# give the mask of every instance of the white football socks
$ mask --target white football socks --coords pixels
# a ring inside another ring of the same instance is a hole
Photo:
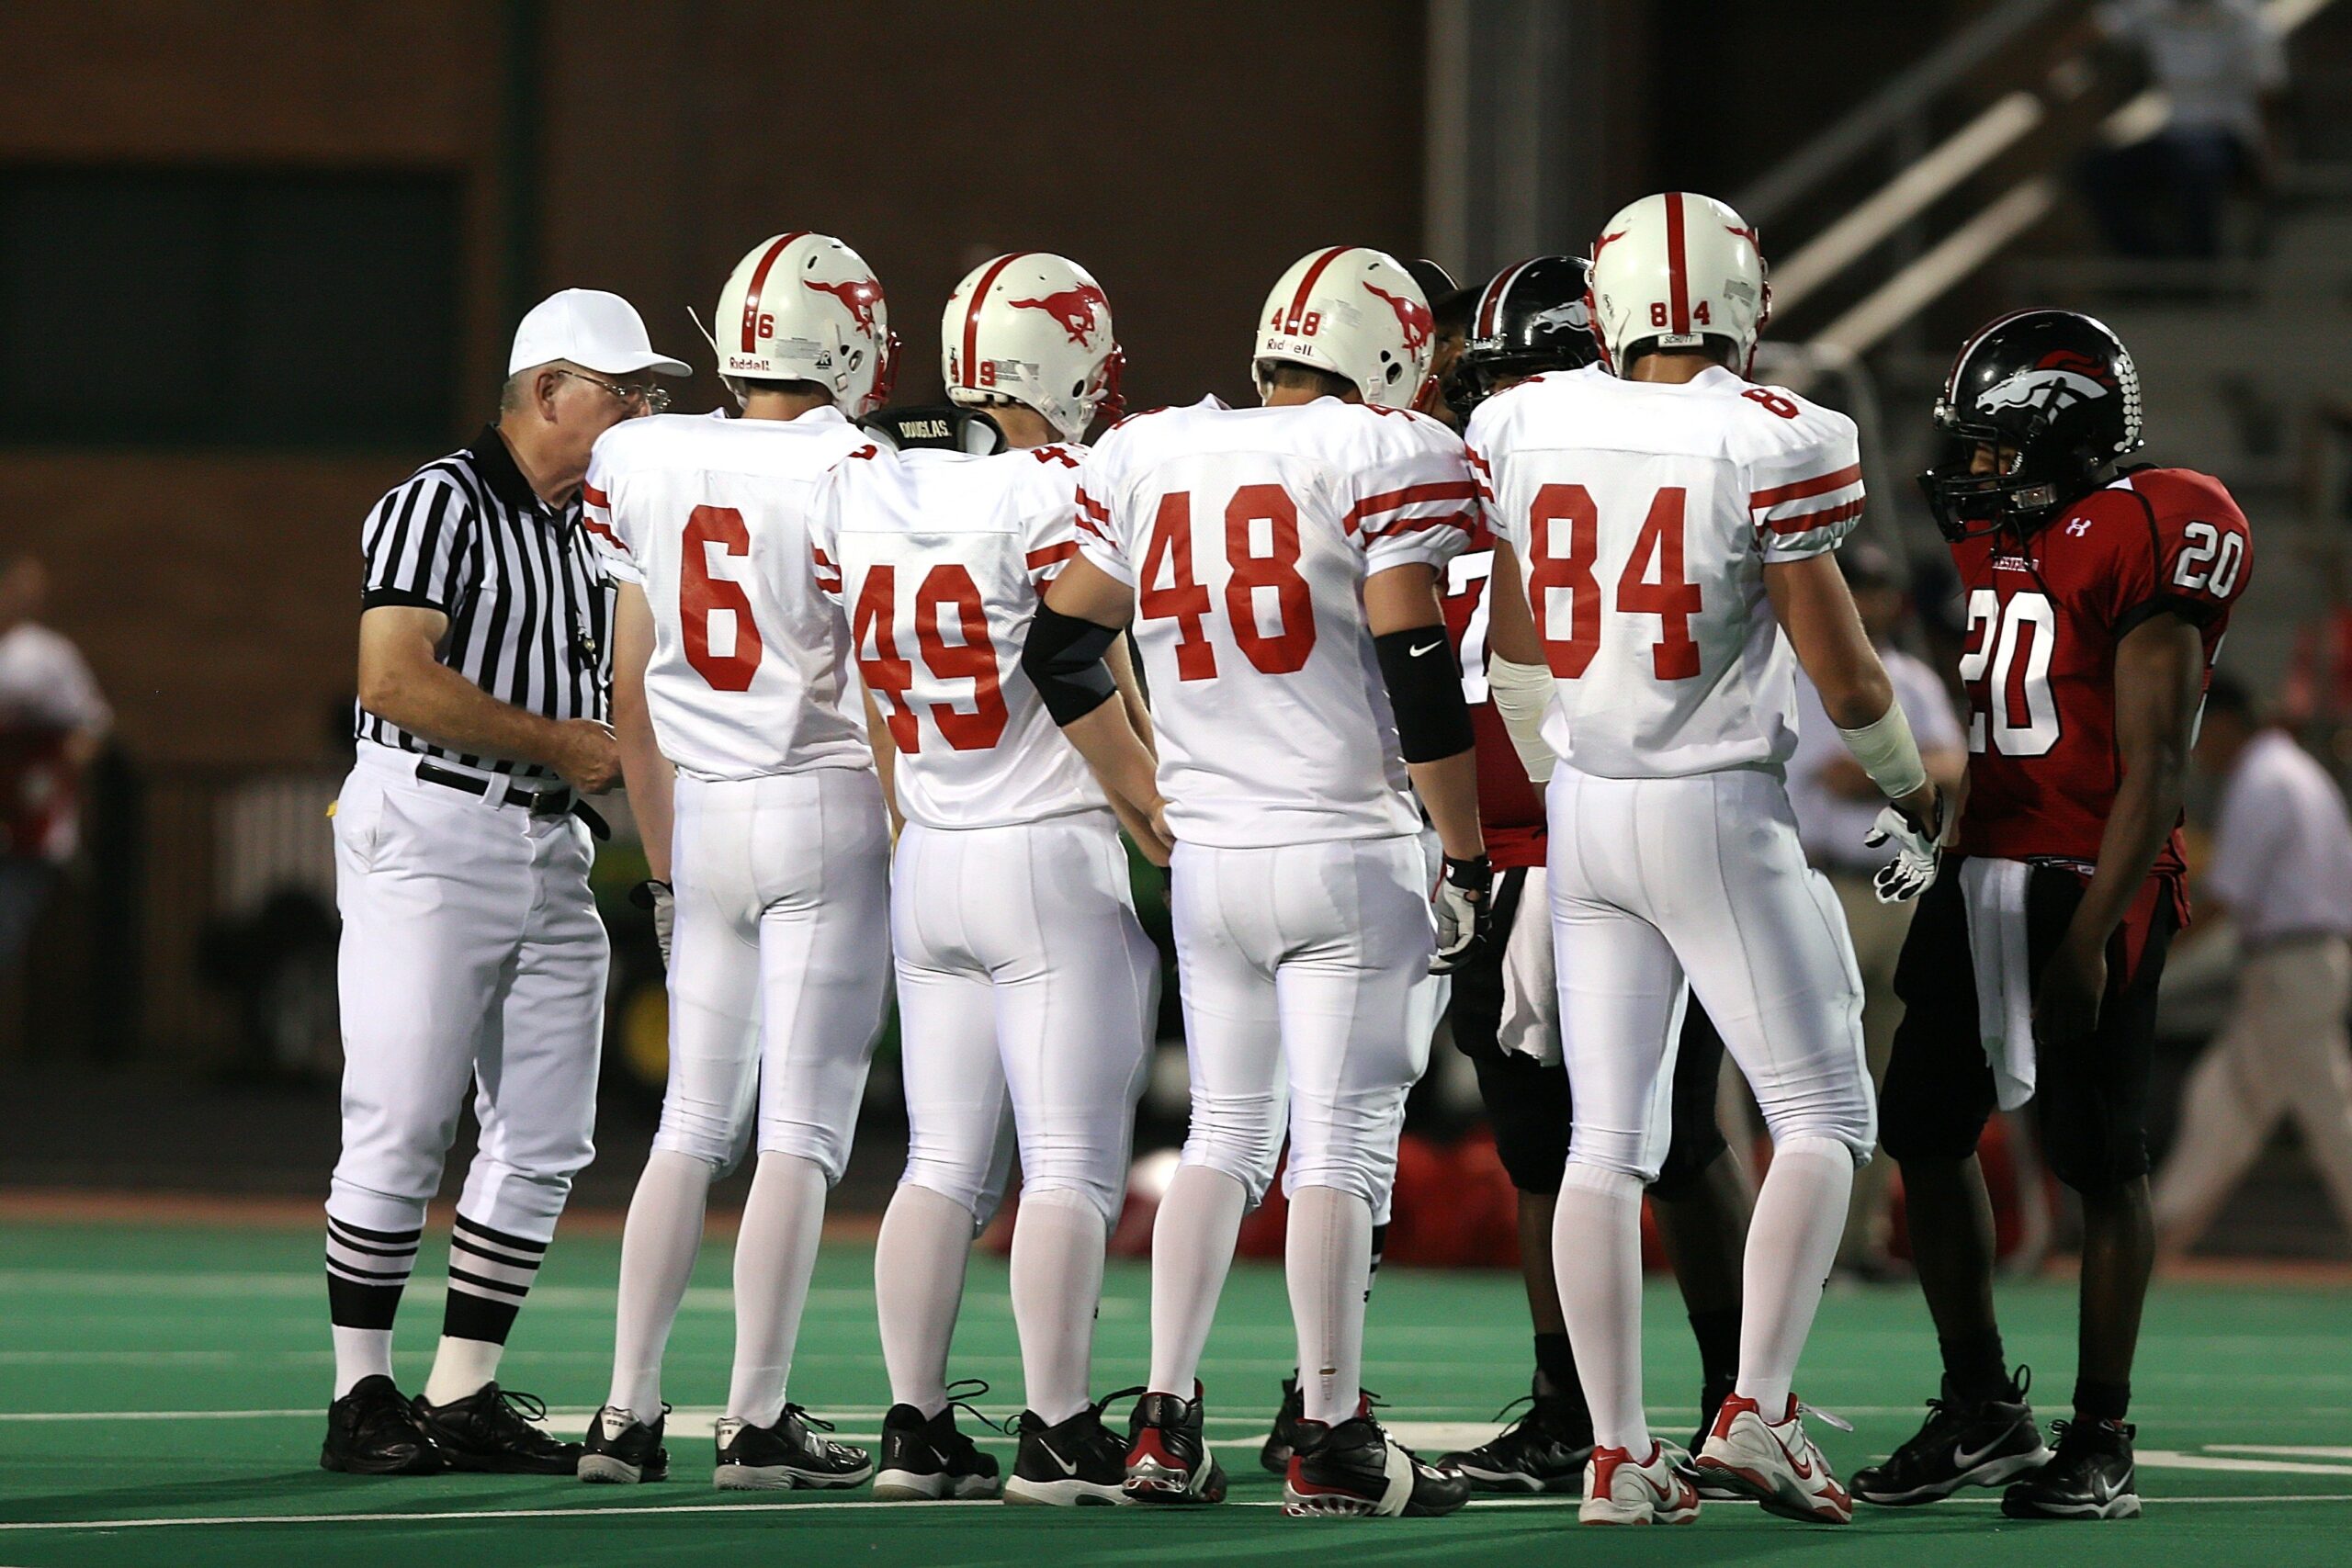
[[[1159,1209],[1154,1229],[1151,1277],[1152,1348],[1148,1387],[1153,1391],[1193,1398],[1197,1368],[1233,1256],[1247,1202],[1247,1190],[1233,1177],[1204,1166],[1184,1165],[1175,1174]]]
[[[1650,1453],[1651,1439],[1644,1411],[1642,1374],[1640,1214],[1644,1184],[1635,1176],[1572,1161],[1566,1167],[1556,1202],[1553,1232],[1555,1277],[1578,1375],[1589,1408],[1596,1444],[1630,1450],[1638,1462]]]
[[[737,1343],[726,1416],[761,1428],[775,1426],[786,1404],[787,1377],[820,1244],[829,1185],[821,1168],[805,1157],[776,1152],[761,1153],[738,1233],[733,1277]]]
[[[1071,1189],[1023,1190],[1017,1214],[1011,1256],[1011,1295],[1022,1354],[1026,1407],[1047,1425],[1057,1425],[1087,1407],[1096,1314],[1102,1290],[1107,1232],[1102,1215],[1088,1195]]]
[[[467,1398],[493,1381],[504,1348],[503,1344],[444,1335],[438,1342],[435,1357],[423,1396],[426,1404],[438,1406]]]
[[[1298,1383],[1306,1418],[1334,1426],[1355,1416],[1359,1404],[1364,1321],[1371,1270],[1372,1210],[1364,1199],[1327,1186],[1301,1186],[1292,1194],[1286,1229],[1286,1275],[1298,1348]]]
[[[892,1197],[878,1234],[875,1258],[876,1316],[893,1403],[912,1405],[928,1420],[947,1406],[946,1366],[976,1225],[973,1212],[937,1191],[902,1181]]]
[[[712,1168],[699,1159],[676,1152],[656,1151],[650,1155],[634,1193],[626,1221],[620,1261],[614,1371],[607,1403],[650,1423],[662,1410],[661,1365],[666,1343],[690,1279],[701,1240]]]
[[[372,1375],[392,1376],[391,1359],[392,1329],[356,1328],[333,1324],[332,1332],[335,1366],[334,1398],[341,1399],[364,1379]]]
[[[1786,1407],[1797,1363],[1812,1325],[1846,1223],[1854,1174],[1853,1156],[1843,1142],[1816,1135],[1794,1135],[1777,1143],[1753,1213],[1744,1258],[1743,1303],[1737,1393],[1756,1402],[1766,1421],[1780,1421]]]

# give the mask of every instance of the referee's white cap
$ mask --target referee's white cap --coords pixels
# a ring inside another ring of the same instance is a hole
[[[595,289],[566,288],[537,303],[523,319],[516,331],[510,357],[508,375],[561,359],[604,374],[625,375],[649,369],[662,375],[683,377],[692,373],[690,365],[653,351],[645,327],[637,310],[619,295]]]

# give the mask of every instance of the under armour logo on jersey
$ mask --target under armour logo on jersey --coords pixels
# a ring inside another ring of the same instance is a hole
[[[2086,535],[2092,526],[2093,519],[2084,518],[2068,523],[2066,530],[2070,536],[2079,537]]]

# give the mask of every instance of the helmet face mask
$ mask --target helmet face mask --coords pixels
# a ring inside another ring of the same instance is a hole
[[[2113,462],[2143,444],[2139,382],[2130,353],[2109,329],[2091,317],[2070,311],[2034,309],[2000,318],[1975,334],[1956,360],[1932,417],[1950,443],[1943,459],[1918,478],[1939,530],[1953,542],[2005,529],[2021,539],[2041,527],[2064,506],[2098,486]],[[1976,453],[1988,446],[1997,454],[1992,472],[1975,472]]]

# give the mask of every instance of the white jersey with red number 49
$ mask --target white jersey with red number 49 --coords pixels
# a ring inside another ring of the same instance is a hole
[[[901,809],[911,821],[937,829],[1007,826],[1107,805],[1091,772],[1061,733],[1019,666],[1021,650],[1045,587],[1076,552],[1074,520],[1077,473],[1085,449],[1056,445],[981,457],[940,450],[879,453],[844,462],[821,484],[811,505],[811,541],[820,586],[848,613],[854,658],[896,746],[895,784]]]
[[[655,643],[645,678],[649,706],[662,754],[683,770],[710,779],[741,779],[821,767],[865,767],[872,762],[847,669],[849,644],[837,610],[820,592],[812,577],[806,515],[810,492],[828,469],[869,440],[836,411],[824,407],[788,422],[672,415],[629,420],[604,434],[594,449],[584,491],[583,522],[615,577],[642,586],[655,622]]]
[[[1387,694],[1363,611],[1365,578],[1404,563],[1442,568],[1464,546],[1476,517],[1476,494],[1460,439],[1426,416],[1324,399],[1305,405],[1233,410],[1213,400],[1136,417],[1113,429],[1090,453],[1080,478],[1079,539],[1085,558],[1136,591],[1135,633],[1150,693],[1170,827],[1179,840],[1226,849],[1390,836],[1419,832]]]
[[[1557,694],[1543,731],[1554,751],[1578,772],[1613,778],[1672,777],[1784,762],[1795,745],[1794,659],[1766,597],[1762,567],[1831,551],[1860,517],[1864,502],[1855,424],[1845,415],[1713,367],[1685,385],[1621,380],[1597,367],[1532,378],[1485,401],[1473,417],[1467,438],[1493,529],[1516,547]]]

